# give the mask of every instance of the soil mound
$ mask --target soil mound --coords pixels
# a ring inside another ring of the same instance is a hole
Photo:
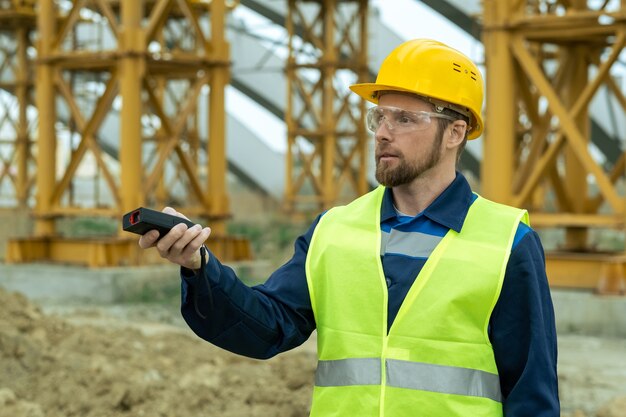
[[[228,417],[253,416],[274,416],[303,417],[308,415],[315,363],[315,356],[304,351],[291,352],[267,361],[256,361],[225,352],[193,336],[176,331],[146,334],[135,328],[120,326],[107,327],[87,325],[76,326],[61,318],[44,314],[24,296],[0,290],[0,417],[126,417],[130,416],[169,417],[219,416]]]

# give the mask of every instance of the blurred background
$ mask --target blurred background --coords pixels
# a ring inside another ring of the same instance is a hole
[[[436,38],[463,52],[480,65],[485,79],[485,133],[469,144],[458,165],[476,191],[493,200],[527,209],[543,241],[559,332],[559,378],[563,417],[626,417],[625,145],[626,137],[626,0],[0,0],[0,416],[227,416],[308,415],[315,362],[315,340],[265,363],[222,352],[195,338],[178,317],[179,289],[178,268],[162,262],[153,250],[139,251],[136,237],[121,230],[121,215],[141,206],[162,209],[166,204],[214,230],[207,245],[249,285],[262,282],[291,255],[293,242],[322,210],[347,202],[377,186],[373,174],[373,140],[364,127],[366,104],[347,89],[351,83],[373,81],[382,60],[397,44],[412,38]]]

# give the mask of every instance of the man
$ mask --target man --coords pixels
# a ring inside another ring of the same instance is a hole
[[[350,89],[376,105],[367,112],[367,125],[376,139],[376,177],[382,186],[345,206],[335,208],[318,217],[307,233],[297,239],[293,257],[260,286],[249,288],[238,280],[232,270],[220,263],[213,255],[201,256],[201,245],[209,236],[209,228],[178,226],[157,242],[158,232],[152,231],[140,238],[141,248],[156,246],[161,256],[182,266],[182,314],[197,336],[235,353],[256,358],[268,358],[302,344],[316,328],[318,332],[318,362],[311,416],[454,416],[559,417],[556,366],[557,351],[553,309],[545,272],[543,249],[536,233],[528,225],[527,212],[494,203],[472,193],[468,183],[455,167],[466,140],[480,136],[483,128],[482,116],[483,81],[477,68],[464,54],[432,40],[413,40],[400,45],[385,59],[375,83],[353,85]],[[164,212],[181,215],[169,207]]]

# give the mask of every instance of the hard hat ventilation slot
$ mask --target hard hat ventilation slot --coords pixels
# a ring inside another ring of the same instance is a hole
[[[475,72],[471,71],[470,72],[471,76],[470,77],[475,81],[477,81],[477,74]]]
[[[453,70],[459,72],[460,74],[461,70],[461,66],[459,64],[455,63],[453,63]]]

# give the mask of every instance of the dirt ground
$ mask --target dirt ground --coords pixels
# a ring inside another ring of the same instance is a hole
[[[220,350],[198,339],[184,326],[174,307],[145,305],[96,307],[37,306],[20,294],[8,293],[0,288],[0,417],[120,417],[134,416],[167,417],[222,416],[226,417],[265,416],[299,417],[308,415],[315,364],[314,343],[310,340],[302,347],[267,361],[246,359]],[[626,417],[626,341],[566,335],[560,337],[559,379],[564,417]]]
[[[47,315],[25,298],[0,291],[0,417],[79,416],[83,417],[172,416],[191,417],[198,416],[278,416],[299,417],[308,415],[315,358],[313,352],[299,351],[283,355],[279,361],[257,361],[229,354],[201,341],[189,332],[175,326],[148,323],[143,332],[140,325],[130,326],[113,316],[109,318],[97,314],[89,320],[96,324],[74,323],[69,319]]]

